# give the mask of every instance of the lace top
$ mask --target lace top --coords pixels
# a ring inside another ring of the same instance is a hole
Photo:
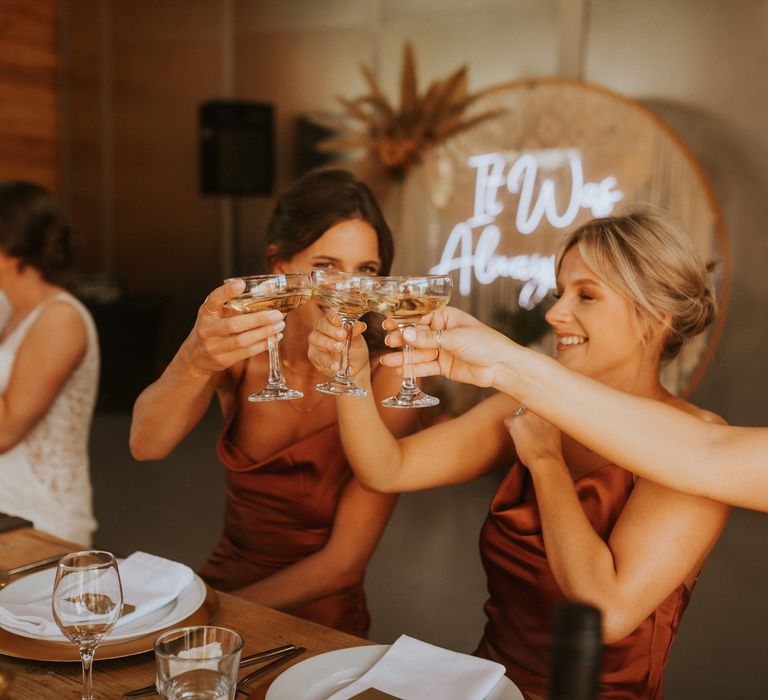
[[[87,309],[70,294],[62,292],[45,300],[31,311],[0,345],[0,393],[5,392],[10,379],[18,350],[27,333],[45,307],[53,301],[66,301],[78,310],[86,327],[87,347],[84,357],[66,381],[47,412],[34,427],[17,445],[0,455],[0,510],[30,519],[37,528],[76,542],[89,544],[96,524],[92,511],[92,498],[88,458],[88,441],[98,382],[99,366],[98,337],[94,323]]]

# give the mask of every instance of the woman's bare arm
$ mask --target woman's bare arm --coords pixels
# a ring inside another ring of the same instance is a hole
[[[678,492],[643,479],[637,481],[607,541],[594,529],[583,508],[560,446],[560,430],[528,411],[522,416],[508,418],[507,423],[521,459],[532,474],[548,563],[559,586],[567,598],[592,604],[602,610],[604,640],[609,643],[623,639],[654,611],[670,593],[683,583],[691,584],[725,525],[728,507],[719,502]]]
[[[213,291],[199,309],[194,327],[160,378],[143,391],[134,405],[130,437],[130,447],[133,457],[139,460],[156,460],[164,458],[189,432],[197,423],[205,412],[215,392],[224,380],[224,373],[239,362],[266,350],[268,336],[278,333],[284,326],[281,312],[273,310],[247,314],[229,315],[223,307],[226,301],[242,292],[243,284],[242,280],[233,280]]]
[[[22,440],[34,427],[50,408],[60,390],[84,357],[87,346],[87,338],[85,326],[79,312],[68,302],[54,301],[45,308],[29,329],[19,348],[6,391],[0,397],[0,452],[6,452]],[[55,343],[50,342],[55,337]]]
[[[636,474],[678,491],[714,499],[733,505],[768,511],[768,428],[745,428],[706,423],[662,403],[626,394],[569,370],[552,359],[520,346],[461,311],[449,308],[426,316],[414,340],[417,376],[441,375],[480,386],[491,386],[513,397],[581,443]],[[402,343],[402,338],[395,331],[388,341],[394,348]],[[394,354],[384,358],[388,366],[396,366],[400,359]],[[442,350],[436,353],[439,330]]]
[[[330,538],[321,550],[263,579],[238,590],[238,595],[270,607],[287,610],[356,585],[362,581],[368,563],[382,535],[397,500],[396,496],[372,493],[365,488],[354,478],[344,489],[340,498]],[[417,427],[418,413],[416,409],[392,411],[381,407],[384,421],[389,431],[396,437],[408,435]],[[399,381],[395,373],[380,366],[373,373],[373,391],[377,402],[396,391]]]
[[[339,424],[346,452],[358,478],[366,487],[383,492],[405,492],[470,480],[496,468],[501,457],[512,458],[512,445],[502,420],[513,411],[517,403],[501,394],[482,402],[460,417],[432,426],[413,435],[398,440],[390,431],[382,416],[377,400],[370,391],[367,397],[341,397],[337,399]],[[336,329],[330,320],[322,319],[310,336],[310,357],[321,372],[332,373],[337,352],[334,342]],[[361,329],[357,329],[351,361],[355,371],[355,382],[362,387],[371,387],[367,361],[363,363],[364,341],[358,337]],[[399,409],[384,409],[384,414],[394,412]]]
[[[743,428],[705,422],[665,404],[620,392],[566,369],[552,359],[515,346],[501,364],[494,384],[498,389],[514,396],[536,413],[593,450],[638,475],[678,491],[714,499],[733,505],[760,510],[768,510],[768,428]]]

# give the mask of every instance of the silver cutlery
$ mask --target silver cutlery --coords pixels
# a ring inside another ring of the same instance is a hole
[[[285,658],[292,658],[297,649],[293,644],[283,646],[252,654],[241,659],[240,668],[244,668],[266,660],[273,659],[281,661]],[[144,697],[158,694],[155,683],[135,690],[124,692],[122,697]],[[243,680],[248,679],[247,675]],[[265,668],[272,665],[268,664]]]
[[[8,585],[15,577],[47,568],[57,564],[58,562],[66,553],[60,553],[49,557],[8,569],[0,569],[0,590]]]
[[[241,693],[248,696],[251,692],[246,688],[252,681],[262,676],[267,674],[286,663],[290,660],[306,651],[304,647],[297,647],[292,651],[266,665],[247,675],[238,681],[236,688],[236,694]]]

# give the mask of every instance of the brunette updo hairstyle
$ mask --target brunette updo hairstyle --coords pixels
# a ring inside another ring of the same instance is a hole
[[[314,243],[332,226],[345,220],[358,219],[369,223],[376,232],[381,268],[378,274],[385,275],[389,274],[394,253],[393,237],[376,200],[370,189],[350,172],[342,169],[311,170],[296,181],[280,195],[267,230],[268,256],[270,265],[277,260],[287,260]]]
[[[7,181],[0,184],[0,249],[7,255],[18,259],[22,270],[25,266],[35,267],[47,281],[54,281],[73,264],[74,246],[73,235],[59,204],[47,190],[33,183],[22,181]]]
[[[601,218],[590,221],[567,236],[562,242],[556,257],[556,271],[559,271],[563,256],[572,246],[577,246],[584,263],[630,302],[640,318],[665,322],[668,329],[663,341],[661,360],[670,360],[677,356],[684,342],[700,333],[713,322],[717,310],[714,294],[706,267],[694,248],[691,241],[664,216],[654,212],[637,212],[622,216]]]

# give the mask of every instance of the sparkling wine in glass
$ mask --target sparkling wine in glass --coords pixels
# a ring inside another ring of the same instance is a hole
[[[445,306],[451,298],[452,282],[450,275],[429,275],[422,276],[380,277],[370,278],[365,282],[364,291],[367,310],[377,312],[396,321],[401,331],[409,327],[413,328],[422,316]],[[403,381],[398,394],[381,401],[384,406],[398,408],[428,407],[439,404],[439,399],[423,392],[416,383],[413,370],[413,348],[406,343],[403,348]]]
[[[245,282],[245,291],[240,295],[226,302],[225,306],[241,313],[250,313],[272,309],[276,309],[284,313],[294,310],[309,300],[312,295],[312,284],[309,275],[302,273],[261,275],[238,277]],[[303,392],[288,387],[282,377],[277,338],[271,335],[268,339],[269,365],[269,376],[267,384],[261,392],[249,395],[248,400],[254,402],[297,399],[303,397]]]
[[[316,389],[324,393],[347,396],[367,396],[367,391],[355,385],[351,378],[349,362],[349,352],[351,340],[351,333],[355,323],[366,311],[365,302],[361,290],[361,284],[368,276],[332,270],[324,270],[314,269],[312,273],[314,292],[320,302],[329,306],[339,317],[346,333],[341,358],[340,369],[330,381],[316,385]]]
[[[82,700],[93,699],[92,668],[94,653],[97,647],[113,628],[121,615],[123,604],[123,593],[116,559],[112,553],[101,551],[82,551],[66,555],[59,561],[53,588],[52,601],[53,616],[61,632],[78,647],[82,661],[83,679]]]

